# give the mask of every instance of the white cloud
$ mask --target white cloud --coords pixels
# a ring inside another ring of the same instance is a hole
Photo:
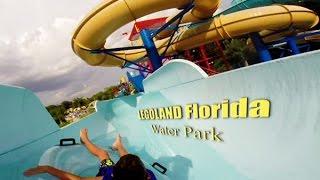
[[[52,14],[49,14],[47,18],[43,16],[39,19],[34,17],[27,20],[33,28],[25,27],[26,32],[19,28],[15,30],[11,20],[7,22],[16,33],[10,32],[0,33],[6,35],[6,38],[0,39],[0,83],[20,86],[28,88],[35,92],[46,105],[59,103],[63,100],[69,100],[75,97],[84,96],[89,96],[109,85],[118,83],[120,76],[124,74],[123,70],[116,68],[91,67],[77,57],[72,51],[70,43],[70,39],[75,28],[80,21],[80,18],[72,18],[58,17],[52,18]],[[117,47],[130,45],[128,39],[134,22],[126,25],[114,33],[107,41],[109,47]],[[163,12],[141,18],[142,20],[148,18],[161,17],[168,14]],[[38,12],[32,12],[28,9],[28,13],[33,13],[33,17],[39,14],[42,10]],[[39,22],[37,27],[32,20],[34,18]],[[40,7],[46,5],[38,1]],[[44,18],[50,21],[43,24]],[[7,7],[12,2],[6,1]],[[48,11],[55,12],[54,8]],[[128,35],[123,35],[126,31]],[[19,19],[15,16],[14,19]]]
[[[80,96],[88,96],[100,90],[109,85],[117,83],[118,80],[123,71],[118,68],[103,68],[91,67],[78,58],[72,51],[70,43],[70,39],[74,28],[78,21],[72,19],[60,18],[56,18],[52,24],[48,26],[39,27],[32,31],[22,34],[21,36],[6,42],[0,42],[0,82],[3,83],[26,87],[38,94],[45,104],[54,104],[66,99],[71,99]]]
[[[4,28],[0,28],[0,84],[9,84],[26,87],[34,91],[46,105],[58,103],[65,100],[80,96],[88,96],[96,92],[101,90],[106,86],[117,83],[120,76],[124,74],[123,69],[115,68],[91,67],[77,57],[72,51],[70,43],[70,39],[73,31],[83,16],[93,8],[100,0],[81,1],[75,0],[70,0],[57,3],[58,2],[47,0],[27,0],[23,1],[11,0],[0,0],[0,22]],[[127,40],[132,28],[133,22],[116,31],[107,41],[107,47],[115,47],[126,46],[130,44]],[[179,10],[171,9],[146,16],[139,19],[142,20],[159,17],[170,16],[176,14]],[[127,32],[127,36],[122,34]]]

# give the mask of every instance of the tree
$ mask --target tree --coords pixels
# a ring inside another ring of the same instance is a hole
[[[72,107],[72,102],[68,101],[64,101],[60,104],[66,109],[68,109]]]
[[[107,100],[111,99],[115,97],[115,92],[119,91],[118,90],[118,86],[111,86],[105,88],[104,91],[99,92],[89,98],[83,98],[85,97],[80,98],[76,98],[71,101],[64,101],[59,105],[50,105],[46,107],[46,108],[53,118],[57,124],[61,127],[66,125],[70,123],[65,120],[66,111],[70,108],[75,108],[84,106],[88,107],[88,106],[92,101],[99,100]],[[95,109],[89,109],[88,111],[89,113],[93,113]]]
[[[113,99],[115,96],[115,92],[117,88],[118,90],[118,87],[116,86],[110,86],[112,87],[105,88],[104,95],[104,100]]]
[[[255,64],[258,59],[258,57],[256,51],[252,48],[246,44],[246,39],[233,39],[231,40],[225,40],[224,43],[226,49],[224,53],[225,53],[226,57],[230,63],[234,68],[237,68],[249,65],[250,64]]]
[[[85,98],[75,98],[72,102],[72,107],[75,108],[83,106],[87,106],[89,104]]]
[[[103,100],[103,97],[104,93],[102,92],[100,92],[92,96],[93,100]]]
[[[64,114],[66,110],[62,105],[51,105],[47,107],[48,112],[49,112],[55,121],[56,123],[60,125],[63,122],[65,122]]]

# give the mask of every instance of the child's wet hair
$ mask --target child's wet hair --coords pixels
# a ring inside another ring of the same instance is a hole
[[[113,179],[118,180],[146,180],[147,178],[146,170],[143,163],[138,156],[132,154],[128,154],[123,156],[122,156],[119,161],[115,164],[113,171]]]

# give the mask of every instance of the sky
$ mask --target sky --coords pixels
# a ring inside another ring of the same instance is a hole
[[[14,85],[26,88],[32,90],[40,99],[46,105],[57,104],[65,100],[71,100],[77,97],[88,97],[102,90],[108,86],[117,84],[121,76],[125,76],[126,70],[118,68],[95,67],[87,65],[86,63],[74,54],[71,48],[71,40],[72,34],[78,24],[85,15],[98,4],[102,0],[66,0],[62,1],[40,0],[0,0],[0,21],[1,25],[0,32],[0,84]],[[107,40],[107,44],[112,44],[108,47],[117,47],[129,44],[127,38],[130,33],[133,23],[126,25],[116,32]],[[167,16],[179,12],[173,9],[167,11],[159,12],[140,19],[141,20],[150,18]],[[128,35],[123,35],[126,31]]]

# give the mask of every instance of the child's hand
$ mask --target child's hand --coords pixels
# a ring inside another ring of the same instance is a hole
[[[38,166],[34,168],[31,168],[27,170],[24,172],[24,176],[33,176],[38,174],[45,173],[46,171],[46,166]]]

